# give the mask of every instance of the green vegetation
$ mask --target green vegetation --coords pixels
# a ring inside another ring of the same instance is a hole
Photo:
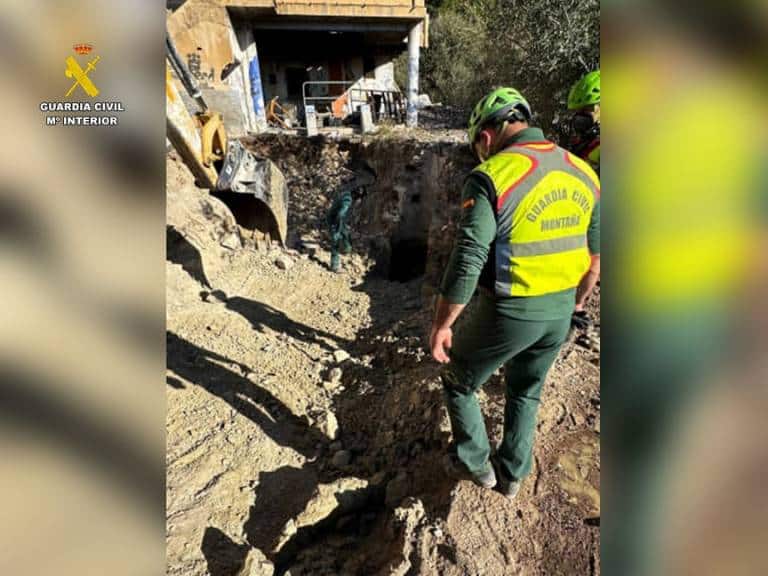
[[[429,46],[423,53],[420,80],[421,91],[429,94],[434,101],[469,110],[481,96],[497,86],[508,85],[520,89],[534,109],[536,123],[547,131],[559,112],[565,110],[568,91],[571,85],[586,72],[599,67],[600,0],[432,0],[427,3],[431,16]],[[407,54],[403,54],[396,63],[396,79],[402,87],[406,86]]]

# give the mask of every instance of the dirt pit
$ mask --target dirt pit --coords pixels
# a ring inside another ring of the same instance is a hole
[[[439,463],[451,436],[436,366],[424,347],[432,299],[450,251],[461,183],[473,163],[465,146],[451,142],[384,139],[362,142],[269,136],[246,142],[253,151],[273,160],[284,173],[290,189],[288,248],[249,237],[222,202],[197,189],[179,159],[169,156],[168,259],[167,574],[176,575],[292,574],[297,575],[382,574],[599,574],[599,299],[591,301],[597,329],[567,344],[549,375],[539,415],[534,470],[514,502],[465,482],[449,481]],[[362,169],[374,171],[377,179],[352,209],[352,254],[343,257],[342,273],[331,273],[324,215],[341,183]],[[504,403],[503,376],[497,373],[479,394],[492,442],[500,438]]]

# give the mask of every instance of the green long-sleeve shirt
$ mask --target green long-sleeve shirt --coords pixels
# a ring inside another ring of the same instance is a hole
[[[462,210],[453,251],[439,291],[450,303],[468,304],[484,271],[487,275],[494,263],[488,261],[491,247],[496,237],[496,219],[491,200],[493,193],[487,180],[474,174],[467,179],[462,192]],[[529,297],[504,297],[493,294],[499,313],[513,318],[535,320],[554,320],[572,315],[575,302],[575,288],[555,293]],[[598,200],[593,211],[587,234],[589,252],[599,254],[600,209]],[[528,128],[515,135],[508,143],[540,142],[545,138],[538,128]]]
[[[333,237],[337,237],[345,231],[346,227],[346,223],[353,200],[352,194],[350,190],[346,189],[337,195],[328,211],[326,215],[326,221]]]

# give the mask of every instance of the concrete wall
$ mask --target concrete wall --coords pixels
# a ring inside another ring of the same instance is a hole
[[[381,87],[381,89],[390,90],[397,90],[398,87],[395,81],[394,66],[394,62],[390,59],[379,57],[377,60],[377,65],[375,71],[375,77],[377,82]]]
[[[168,16],[168,31],[182,57],[199,84],[205,100],[212,109],[222,113],[228,133],[232,136],[240,136],[259,129],[259,119],[254,112],[248,68],[250,61],[256,54],[259,42],[259,31],[251,30],[246,21],[233,23],[231,18],[242,18],[234,12],[238,9],[272,9],[272,15],[316,15],[319,23],[324,17],[346,15],[350,24],[357,17],[376,16],[382,20],[408,9],[408,19],[417,20],[426,16],[423,1],[387,0],[371,0],[363,5],[359,1],[341,0],[333,3],[307,0],[297,3],[238,0],[187,0]],[[286,69],[293,66],[304,69],[311,68],[307,73],[310,80],[329,80],[331,63],[327,60],[311,60],[312,50],[307,50],[307,57],[297,54],[286,61],[261,59],[262,84],[265,103],[275,96],[280,96],[282,102],[302,103],[300,95],[289,99]],[[396,89],[391,55],[374,54],[375,70],[372,78],[364,78],[363,56],[359,47],[354,47],[342,60],[342,80],[357,82],[356,86],[372,89]],[[327,88],[314,87],[314,96],[327,95]],[[222,79],[223,72],[232,71]],[[188,105],[192,102],[182,95]],[[236,68],[231,69],[235,62],[239,62]]]
[[[310,81],[323,81],[329,79],[329,61],[300,61],[296,60],[282,61],[272,61],[264,59],[261,64],[265,101],[278,96],[281,102],[289,102],[300,105],[300,101],[293,101],[289,98],[286,72],[287,68],[299,68],[305,70]],[[343,81],[355,82],[353,88],[361,88],[385,90],[396,90],[397,86],[394,80],[394,63],[381,55],[375,58],[376,65],[373,78],[364,78],[363,56],[354,56],[342,62]],[[309,86],[308,94],[316,96],[328,96],[328,86]]]
[[[310,66],[314,69],[320,67],[327,71],[327,64],[323,63],[309,63],[301,61],[282,61],[278,62],[265,59],[261,61],[262,81],[266,102],[276,96],[280,97],[280,102],[287,102],[291,100],[288,94],[288,69],[293,68],[304,70]],[[312,70],[312,74],[319,77],[322,73]],[[305,72],[309,75],[311,72]]]
[[[180,55],[201,87],[224,88],[229,84],[221,79],[221,73],[227,64],[234,60],[232,39],[233,29],[226,10],[217,0],[189,0],[168,18],[167,27]]]
[[[218,0],[223,5],[243,9],[259,10],[263,12],[284,16],[346,17],[351,18],[392,18],[414,20],[414,21],[427,19],[427,12],[424,0],[297,0]]]
[[[240,48],[242,39],[237,37],[226,9],[216,0],[189,0],[169,16],[167,24],[168,31],[179,53],[195,79],[209,108],[222,114],[228,135],[241,136],[254,129],[254,117],[250,103],[250,91],[247,79],[247,51]],[[239,60],[240,66],[223,79],[221,74]],[[183,98],[192,112],[197,111],[184,93]]]

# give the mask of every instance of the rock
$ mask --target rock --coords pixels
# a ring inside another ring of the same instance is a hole
[[[239,236],[234,232],[223,236],[220,241],[220,245],[225,248],[232,250],[237,250],[241,248],[242,244]]]
[[[333,440],[337,439],[339,434],[339,428],[337,419],[333,413],[333,412],[328,411],[321,416],[320,421],[320,426],[324,434]]]
[[[419,94],[416,99],[416,107],[419,109],[427,108],[432,106],[432,101],[428,94]]]
[[[410,483],[407,474],[402,470],[398,475],[387,484],[385,494],[385,502],[386,506],[393,509],[398,506],[407,495],[410,488]]]
[[[370,485],[375,487],[379,487],[383,485],[387,475],[386,471],[382,470],[375,474],[370,480]]]
[[[341,450],[333,454],[332,460],[332,464],[337,468],[343,468],[349,465],[351,461],[351,453],[346,450]]]
[[[328,375],[328,380],[335,384],[339,383],[342,377],[343,373],[341,369],[337,367],[333,367],[335,368],[331,369]]]
[[[440,410],[439,428],[439,432],[446,434],[450,434],[452,431],[451,424],[447,412],[444,407]]]
[[[288,257],[284,256],[280,256],[274,260],[275,266],[282,270],[287,270],[292,267],[293,263]]]
[[[242,568],[237,572],[237,576],[273,576],[275,570],[274,566],[261,551],[255,548],[251,548],[248,553],[244,561]]]
[[[418,388],[414,388],[411,392],[408,399],[409,410],[412,411],[420,407],[423,400],[423,395]]]
[[[338,383],[337,383],[330,381],[323,381],[321,384],[324,389],[330,392],[335,390],[339,388]]]
[[[347,530],[354,524],[355,520],[353,516],[348,515],[340,518],[336,523],[335,529],[338,531],[342,531]]]
[[[342,363],[350,358],[350,354],[343,350],[339,349],[333,352],[333,356],[334,360],[338,363]]]
[[[334,441],[334,442],[330,444],[330,450],[335,453],[336,452],[341,451],[343,448],[343,443],[340,441]]]
[[[298,529],[294,520],[290,519],[285,525],[282,532],[283,535],[289,537],[295,535]]]
[[[419,500],[409,497],[401,506],[396,509],[387,525],[387,534],[400,550],[392,560],[388,572],[389,576],[404,576],[412,570],[410,559],[419,540],[418,535],[420,526],[425,516],[424,504]]]
[[[320,484],[304,509],[294,518],[288,522],[293,525],[292,529],[299,530],[307,526],[312,526],[316,525],[333,514],[344,515],[355,514],[364,508],[370,499],[370,491],[367,481],[356,478],[342,478],[329,484]],[[284,544],[292,537],[286,534],[292,530],[286,526],[272,553],[277,554]]]

